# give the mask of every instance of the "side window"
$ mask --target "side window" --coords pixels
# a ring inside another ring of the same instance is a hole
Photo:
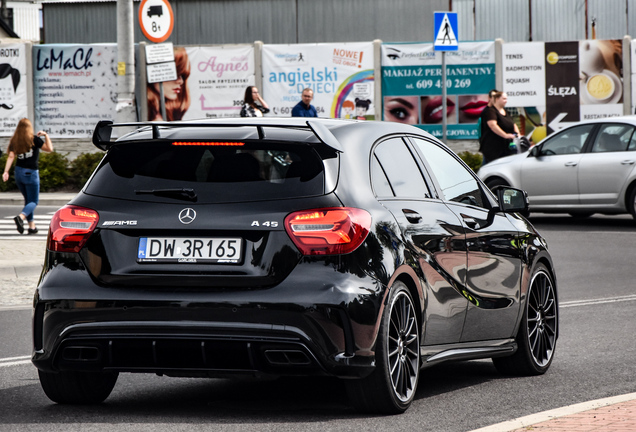
[[[374,153],[378,163],[378,168],[380,168],[386,176],[393,194],[397,197],[416,198],[430,198],[431,194],[425,182],[421,172],[413,156],[403,140],[399,138],[393,138],[380,143],[375,149]],[[376,177],[372,167],[372,176],[374,191],[379,195],[381,190],[386,192],[386,185],[376,184]]]
[[[395,195],[390,185],[385,173],[376,156],[372,156],[371,174],[372,186],[376,196],[381,197],[391,197],[395,196]]]
[[[601,126],[595,140],[592,150],[593,153],[626,151],[631,139],[634,130],[633,126],[618,124],[606,124]]]
[[[581,153],[583,147],[594,125],[590,124],[569,129],[555,135],[546,141],[541,147],[540,155],[545,156],[565,154],[574,154]]]
[[[487,208],[485,198],[477,180],[457,159],[440,147],[430,142],[420,139],[413,139],[428,163],[442,190],[442,192],[446,200]]]

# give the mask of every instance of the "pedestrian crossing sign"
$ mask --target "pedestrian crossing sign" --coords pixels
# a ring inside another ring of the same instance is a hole
[[[458,22],[457,13],[451,12],[434,12],[434,36],[435,34],[434,47],[434,51],[458,51]]]

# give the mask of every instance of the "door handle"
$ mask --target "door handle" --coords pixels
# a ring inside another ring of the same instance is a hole
[[[565,166],[568,167],[573,167],[578,165],[578,163],[576,162],[569,162],[565,163]]]
[[[467,215],[461,214],[463,215],[461,215],[464,222],[469,228],[478,229],[479,227],[479,225],[477,221],[473,218]]]
[[[408,209],[403,209],[402,211],[409,222],[412,223],[416,224],[422,222],[422,218],[420,214],[415,211]]]
[[[636,162],[633,160],[625,160],[620,163],[623,165],[632,165]]]

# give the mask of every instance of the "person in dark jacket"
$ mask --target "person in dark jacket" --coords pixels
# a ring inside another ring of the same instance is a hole
[[[310,103],[313,99],[313,91],[309,88],[305,88],[302,92],[302,98],[300,102],[292,109],[292,117],[318,117],[316,108]]]
[[[492,108],[485,108],[484,119],[486,124],[482,138],[480,151],[483,155],[484,164],[491,162],[499,158],[510,155],[510,149],[509,144],[515,137],[519,135],[519,129],[512,119],[507,114],[505,108],[507,101],[507,94],[503,92],[496,92],[493,96]]]

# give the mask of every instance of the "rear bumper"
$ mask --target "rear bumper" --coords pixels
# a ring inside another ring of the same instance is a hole
[[[177,376],[276,375],[328,375],[346,378],[364,377],[374,369],[374,346],[384,293],[383,286],[372,278],[337,272],[330,266],[316,262],[302,264],[281,284],[272,288],[247,290],[215,289],[210,291],[175,287],[156,289],[127,287],[123,288],[97,286],[85,270],[60,265],[49,270],[38,288],[33,321],[33,362],[37,368],[48,371],[71,370],[111,370],[123,372],[146,372]]]

